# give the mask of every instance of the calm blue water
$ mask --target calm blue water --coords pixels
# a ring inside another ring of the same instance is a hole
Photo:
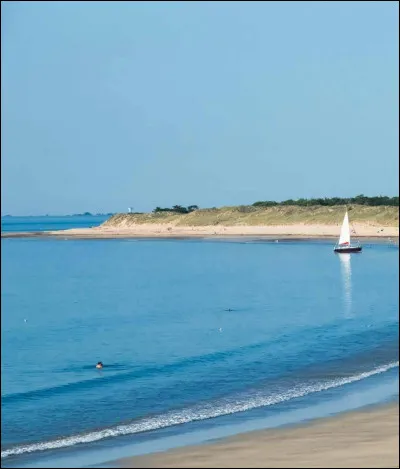
[[[155,437],[163,432],[182,432],[190,428],[213,428],[224,423],[231,424],[249,416],[259,417],[283,406],[293,411],[307,398],[330,399],[335,391],[349,389],[394,374],[398,380],[398,247],[368,244],[361,255],[335,255],[329,242],[283,242],[187,240],[72,240],[19,238],[2,240],[2,465],[30,461],[25,458],[77,449],[95,444],[114,445],[126,434],[132,442]],[[101,359],[107,367],[99,371],[93,367]]]
[[[47,231],[63,230],[73,228],[86,228],[99,225],[109,218],[109,216],[52,216],[30,217],[1,217],[1,232],[24,232]]]

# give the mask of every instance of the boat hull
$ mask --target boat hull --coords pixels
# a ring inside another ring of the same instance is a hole
[[[362,247],[360,246],[356,246],[354,247],[340,247],[334,248],[334,252],[337,253],[358,253],[362,251]]]

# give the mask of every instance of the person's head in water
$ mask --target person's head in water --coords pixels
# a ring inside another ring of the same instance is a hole
[[[96,368],[100,369],[103,368],[103,363],[100,361],[99,361],[96,366]]]

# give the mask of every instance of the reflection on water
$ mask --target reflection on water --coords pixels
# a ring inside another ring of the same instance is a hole
[[[342,253],[338,255],[341,263],[341,272],[343,285],[344,297],[344,307],[345,317],[348,318],[352,317],[352,296],[351,273],[351,253]]]

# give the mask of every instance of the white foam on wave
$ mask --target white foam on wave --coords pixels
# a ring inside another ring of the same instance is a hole
[[[240,397],[221,400],[195,406],[185,409],[167,412],[165,414],[147,418],[131,423],[88,433],[81,434],[49,441],[18,446],[1,451],[1,459],[12,456],[41,451],[58,449],[76,445],[95,442],[103,439],[132,434],[178,425],[191,422],[209,419],[230,414],[247,411],[255,408],[273,405],[309,394],[319,392],[352,383],[382,373],[399,366],[399,360],[376,368],[372,370],[347,377],[329,380],[314,384],[296,386],[284,392],[266,396],[261,390],[250,397]]]

